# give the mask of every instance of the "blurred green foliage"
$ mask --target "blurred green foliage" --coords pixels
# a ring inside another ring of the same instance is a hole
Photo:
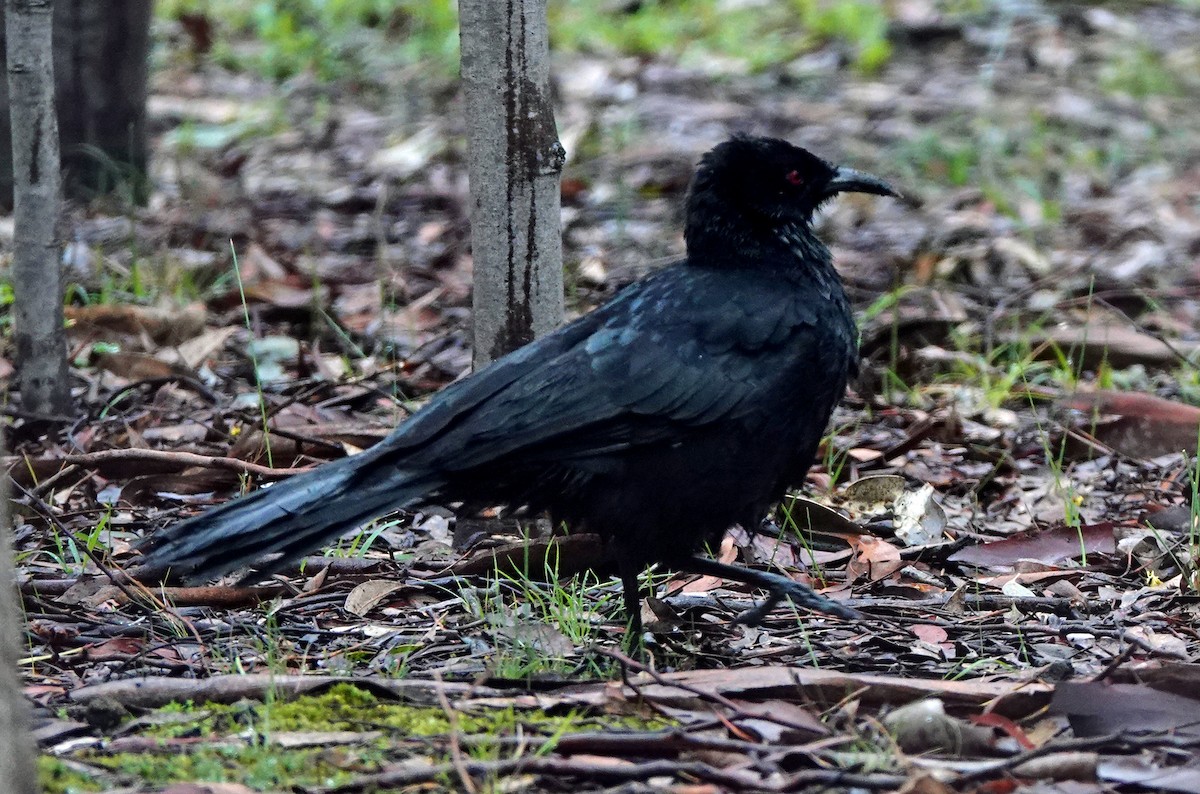
[[[161,19],[174,19],[183,14],[203,15],[217,28],[212,56],[232,70],[253,69],[279,81],[305,72],[324,82],[345,79],[368,79],[379,76],[381,68],[418,63],[446,74],[456,73],[458,56],[457,3],[453,0],[261,0],[249,3],[232,0],[164,0],[155,5]],[[255,46],[239,47],[248,38]]]
[[[1114,185],[1136,162],[1157,158],[1158,141],[1152,132],[1131,151],[1132,142],[1115,136],[1093,136],[1070,123],[1035,112],[1015,114],[998,105],[981,114],[963,113],[943,118],[936,127],[894,143],[888,158],[900,174],[898,181],[916,188],[977,187],[998,211],[1019,221],[1023,226],[1036,227],[1060,222],[1065,198],[1064,175],[1070,173],[1087,175],[1095,185]]]
[[[892,52],[887,37],[888,20],[884,6],[861,0],[790,0],[732,3],[715,0],[643,0],[616,11],[609,5],[588,0],[560,0],[550,5],[550,22],[554,47],[563,51],[582,50],[608,54],[665,55],[677,57],[684,63],[718,56],[743,62],[748,69],[756,72],[785,62],[829,41],[840,41],[850,49],[852,63],[863,72],[873,72],[885,65]]]
[[[5,281],[0,283],[0,329],[7,328],[12,323],[12,305],[14,302],[14,293],[11,283]]]
[[[1145,46],[1124,49],[1101,70],[1101,84],[1107,90],[1114,93],[1123,93],[1139,99],[1159,95],[1177,95],[1181,92],[1178,80],[1172,70],[1167,67],[1161,54]]]
[[[884,6],[878,3],[860,2],[856,0],[839,0],[835,2],[822,2],[818,0],[792,0],[798,9],[805,28],[823,39],[834,39],[843,40],[851,46],[854,52],[853,63],[863,74],[877,71],[887,63],[893,53],[887,36],[889,20]]]
[[[840,43],[854,67],[867,74],[885,66],[891,55],[885,6],[863,0],[774,0],[736,3],[725,0],[644,0],[624,4],[591,0],[551,0],[549,12],[553,48],[560,51],[579,51],[610,55],[656,55],[694,66],[718,59],[723,68],[740,64],[744,70],[759,71],[776,66],[828,42]],[[453,75],[458,67],[457,3],[453,0],[260,0],[248,3],[235,0],[164,0],[156,5],[160,19],[176,19],[182,14],[202,14],[217,27],[212,57],[234,70],[252,69],[278,81],[306,72],[321,81],[376,78],[387,66],[420,63],[438,74]]]

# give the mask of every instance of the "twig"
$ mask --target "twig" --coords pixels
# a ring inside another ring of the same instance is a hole
[[[86,554],[92,562],[128,600],[129,603],[145,607],[150,604],[176,624],[185,628],[202,647],[204,643],[199,633],[189,620],[180,615],[176,610],[154,595],[152,591],[140,582],[132,578],[122,570],[117,574],[112,571],[88,543],[76,541],[76,546]],[[59,532],[73,538],[76,534],[64,524],[54,513],[54,508],[19,484],[13,482]],[[207,665],[202,658],[201,665],[207,670]],[[130,587],[136,588],[136,594]]]
[[[125,386],[122,392],[129,392],[144,386],[152,388],[174,383],[179,383],[188,387],[214,405],[219,403],[220,399],[216,393],[195,376],[182,373],[178,373],[166,376],[150,377],[135,381]]]
[[[56,414],[46,414],[35,412],[27,411],[11,405],[0,406],[0,415],[5,415],[29,421],[44,422],[55,424],[67,424],[75,421],[76,417]]]
[[[728,790],[783,791],[779,785],[771,785],[757,777],[723,770],[706,763],[693,761],[682,762],[658,760],[641,763],[616,764],[591,762],[573,759],[545,758],[517,758],[494,761],[471,761],[466,763],[465,772],[479,776],[499,776],[517,773],[576,778],[586,780],[644,780],[656,777],[702,780],[716,784]],[[406,765],[399,769],[363,777],[335,787],[316,790],[322,794],[353,794],[361,791],[398,788],[431,781],[455,771],[452,764],[415,766]],[[869,776],[849,775],[836,771],[815,771],[826,783],[847,782],[853,778],[863,783]],[[904,782],[900,776],[888,776],[888,784],[878,783],[872,788],[893,788]]]
[[[1034,759],[1061,752],[1098,750],[1114,745],[1136,749],[1153,749],[1163,747],[1193,750],[1200,745],[1200,736],[1172,735],[1165,731],[1155,733],[1134,736],[1126,733],[1116,733],[1072,739],[1052,740],[1041,746],[997,761],[962,775],[953,782],[956,790],[964,790],[966,784],[987,779],[1003,772],[1011,771]]]
[[[1132,656],[1135,651],[1142,648],[1137,642],[1131,642],[1127,643],[1120,653],[1109,662],[1101,671],[1091,678],[1092,683],[1103,681],[1112,675],[1123,664]]]
[[[1164,346],[1177,360],[1181,364],[1191,369],[1197,369],[1196,363],[1176,347],[1162,334],[1148,326],[1138,322],[1126,312],[1104,299],[1092,296],[1095,303],[1111,311],[1123,320],[1137,332],[1148,336],[1154,339]]]
[[[40,497],[52,490],[59,482],[78,472],[80,467],[68,465],[49,477],[43,480],[28,492],[39,497]]]
[[[129,578],[123,574],[119,577],[108,568],[87,542],[77,543],[77,547],[83,551],[97,568],[109,579],[112,584],[128,597],[131,602],[139,602],[138,598],[128,589]],[[14,481],[13,485],[29,499],[32,506],[39,510],[43,515],[59,532],[72,538],[76,537],[75,533],[64,524],[54,513],[54,508],[21,484]]]
[[[63,459],[66,464],[89,467],[101,467],[114,462],[155,462],[182,468],[192,466],[228,470],[260,477],[266,479],[282,479],[309,471],[314,467],[299,467],[286,469],[264,466],[235,458],[216,456],[207,456],[189,452],[143,449],[115,449],[70,455]]]
[[[435,674],[435,691],[439,704],[445,713],[449,724],[448,738],[449,742],[449,751],[453,767],[468,794],[476,794],[477,789],[468,769],[459,740],[460,732],[460,727],[457,715],[446,696],[440,672]]]
[[[795,723],[779,717],[763,714],[751,714],[724,696],[679,682],[667,679],[651,667],[640,662],[619,651],[601,648],[597,648],[595,652],[613,659],[622,665],[623,671],[630,668],[649,675],[657,684],[682,690],[693,694],[706,701],[720,705],[730,710],[734,717],[743,717],[766,720],[794,730],[809,732],[812,726]],[[637,692],[637,686],[626,677],[625,684]]]

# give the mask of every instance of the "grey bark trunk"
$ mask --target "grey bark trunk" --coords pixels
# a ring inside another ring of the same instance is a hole
[[[21,640],[25,635],[17,594],[11,542],[12,534],[9,520],[7,478],[0,478],[0,781],[4,781],[4,790],[19,794],[34,794],[38,789],[34,747],[30,731],[28,706],[22,694],[18,666],[22,645]],[[0,443],[0,456],[4,451]]]
[[[6,18],[8,83],[12,114],[12,160],[14,167],[14,343],[22,408],[35,415],[66,416],[71,410],[63,319],[63,293],[59,250],[56,239],[60,202],[60,171],[51,48],[52,0],[6,0]]]
[[[461,70],[466,104],[471,195],[472,246],[474,265],[474,364],[476,368],[558,327],[563,317],[562,258],[560,228],[560,177],[565,155],[557,137],[550,92],[546,0],[460,0]]]

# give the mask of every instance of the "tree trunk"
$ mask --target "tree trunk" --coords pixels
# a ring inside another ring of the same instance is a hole
[[[54,0],[53,25],[55,81],[65,195],[82,200],[118,189],[129,191],[129,197],[140,202],[148,198],[146,108],[152,0]],[[13,163],[7,159],[10,120],[7,98],[0,84],[0,188],[0,203],[12,203]]]
[[[461,65],[466,105],[472,211],[474,362],[476,368],[558,327],[563,315],[562,260],[560,226],[560,174],[566,156],[557,137],[549,86],[549,53],[545,0],[460,0]]]
[[[56,238],[60,199],[60,174],[51,49],[52,0],[6,0],[6,18],[8,82],[12,114],[12,157],[15,181],[13,271],[14,307],[14,342],[22,407],[31,414],[64,416],[71,411],[63,315],[63,294],[59,250]]]
[[[7,480],[0,477],[0,780],[5,781],[4,790],[16,794],[34,794],[38,789],[34,747],[29,729],[28,705],[23,697],[18,669],[18,662],[25,633],[17,598],[16,582],[13,564],[8,504]]]

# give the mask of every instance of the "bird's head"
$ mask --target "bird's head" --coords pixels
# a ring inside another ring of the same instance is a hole
[[[807,228],[820,205],[840,193],[855,192],[897,197],[897,192],[881,179],[853,169],[835,166],[806,150],[779,139],[747,136],[737,136],[711,149],[702,158],[691,185],[687,205],[687,235],[689,246],[712,233],[765,233],[788,228]]]

